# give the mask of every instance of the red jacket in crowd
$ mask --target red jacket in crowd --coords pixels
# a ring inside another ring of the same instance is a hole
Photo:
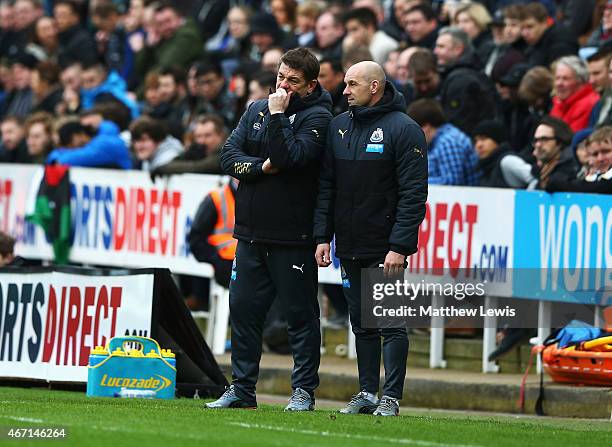
[[[588,127],[589,119],[592,109],[599,99],[599,95],[594,91],[591,85],[588,83],[581,87],[573,94],[565,100],[560,100],[557,96],[553,97],[553,107],[549,115],[560,119],[567,123],[574,132]]]

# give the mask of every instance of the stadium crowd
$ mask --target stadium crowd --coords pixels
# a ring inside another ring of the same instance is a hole
[[[612,51],[612,0],[543,0],[531,3],[521,0],[357,0],[353,1],[283,0],[192,0],[188,1],[110,0],[4,0],[0,2],[0,106],[1,132],[0,161],[7,163],[60,163],[75,166],[146,170],[153,176],[185,172],[221,173],[218,151],[251,102],[266,98],[275,85],[275,74],[281,54],[300,45],[311,49],[320,59],[319,84],[332,94],[334,115],[348,110],[343,81],[346,70],[359,61],[373,60],[384,66],[387,77],[403,93],[408,114],[424,128],[429,146],[429,171],[431,184],[525,188],[553,191],[611,192],[612,138],[612,102],[610,66]]]

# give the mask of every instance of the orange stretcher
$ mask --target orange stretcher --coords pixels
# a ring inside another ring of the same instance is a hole
[[[602,386],[612,386],[612,336],[607,336],[580,343],[582,344],[559,349],[557,344],[535,347],[538,351],[542,351],[542,357],[545,370],[555,382]]]

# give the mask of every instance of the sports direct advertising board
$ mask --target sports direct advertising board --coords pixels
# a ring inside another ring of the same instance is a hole
[[[154,274],[150,273],[101,276],[56,271],[23,273],[0,269],[0,378],[25,378],[52,381],[87,382],[87,367],[90,350],[97,345],[105,345],[110,338],[119,335],[151,336]]]
[[[431,185],[429,191],[426,216],[419,232],[419,250],[410,259],[410,272],[415,275],[449,275],[455,279],[466,278],[488,282],[497,296],[605,304],[610,298],[598,293],[612,290],[612,199],[606,195],[533,192],[485,188],[452,187]],[[126,267],[168,267],[175,273],[213,276],[210,266],[197,262],[189,251],[187,239],[197,208],[208,192],[224,183],[227,178],[207,175],[178,175],[152,182],[145,172],[74,168],[70,170],[73,241],[70,260],[77,263]],[[42,168],[23,165],[0,165],[0,228],[18,237],[17,253],[26,257],[52,260],[52,251],[41,229],[26,222],[24,216],[30,212],[42,175]],[[332,266],[319,270],[319,282],[341,284],[340,261],[334,257]],[[572,293],[577,290],[588,293]]]

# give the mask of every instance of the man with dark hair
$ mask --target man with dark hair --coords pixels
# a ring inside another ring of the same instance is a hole
[[[410,58],[408,64],[409,70],[414,88],[414,99],[418,99],[423,97],[434,98],[439,95],[441,80],[436,68],[436,62],[435,57],[431,51],[424,50],[415,52]]]
[[[612,84],[610,81],[610,66],[612,62],[612,53],[603,51],[599,51],[587,59],[589,74],[589,81],[600,95],[600,99],[593,108],[589,121],[589,127],[593,128],[597,126],[608,125],[612,123]],[[601,65],[605,63],[605,68]]]
[[[123,169],[132,169],[132,161],[127,146],[120,136],[120,129],[118,125],[102,116],[101,112],[93,110],[84,114],[80,119],[80,126],[72,124],[69,132],[64,129],[60,128],[58,133],[65,146],[54,149],[47,158],[47,164],[57,163],[72,166]],[[75,135],[78,139],[73,142]]]
[[[198,29],[192,18],[183,18],[173,1],[163,0],[156,4],[153,17],[153,25],[148,31],[144,47],[136,53],[136,71],[140,78],[144,78],[149,71],[171,66],[187,66],[202,54],[203,43]]]
[[[547,115],[542,118],[535,132],[533,138],[533,154],[536,159],[536,164],[533,168],[532,173],[538,179],[536,189],[545,189],[552,178],[558,181],[567,181],[575,179],[578,169],[575,157],[570,145],[573,135],[572,130],[563,120]]]
[[[344,24],[347,32],[347,36],[351,38],[356,45],[362,45],[368,47],[372,55],[374,61],[380,64],[384,63],[387,57],[388,53],[394,50],[398,47],[398,42],[393,39],[383,32],[377,29],[377,21],[375,13],[370,8],[356,8],[348,11],[344,17]]]
[[[6,116],[0,124],[0,162],[5,163],[29,163],[31,158],[28,153],[22,120],[14,116]]]
[[[196,94],[198,103],[197,110],[197,114],[218,114],[222,116],[227,127],[233,128],[236,120],[237,106],[237,100],[234,94],[229,91],[220,63],[216,61],[209,60],[199,64],[195,72]]]
[[[147,115],[166,123],[171,134],[178,139],[182,139],[188,119],[190,111],[190,106],[187,99],[186,74],[184,70],[179,67],[163,67],[158,74],[158,83],[157,92],[159,96],[159,104],[153,106],[147,111]]]
[[[464,132],[470,134],[477,123],[485,119],[495,118],[498,114],[496,89],[491,80],[480,69],[479,62],[468,37],[464,31],[456,27],[445,27],[440,30],[434,50],[443,79],[440,94],[440,101],[448,121],[456,126]]]
[[[343,80],[345,74],[340,60],[327,58],[320,61],[320,73],[319,71],[318,81],[322,88],[328,91],[331,95],[333,104],[332,113],[335,116],[348,110],[348,103],[343,93],[345,86]]]
[[[549,67],[552,62],[563,56],[577,54],[579,47],[576,37],[570,29],[558,23],[549,24],[548,17],[548,13],[545,7],[540,3],[533,2],[526,5],[522,8],[521,35],[528,46],[525,52],[527,59],[527,63],[532,67],[538,65]]]
[[[12,236],[0,230],[0,268],[11,264],[15,258],[14,252],[15,240]]]
[[[133,86],[137,82],[134,78],[134,61],[135,55],[128,41],[128,35],[120,21],[121,17],[117,5],[109,2],[109,3],[97,3],[91,14],[91,20],[97,30],[95,38],[100,59],[104,60],[105,64],[109,69],[117,72],[124,80],[128,85]]]
[[[286,411],[306,411],[314,409],[314,392],[319,383],[320,341],[319,305],[317,299],[317,267],[315,263],[312,226],[320,158],[324,149],[328,126],[331,119],[331,97],[318,85],[319,63],[311,52],[303,48],[296,48],[283,54],[277,75],[276,92],[270,94],[268,99],[252,103],[227,141],[221,153],[221,164],[224,172],[240,180],[240,187],[236,194],[236,223],[234,235],[238,242],[230,286],[230,304],[232,343],[232,384],[217,401],[207,404],[208,408],[257,407],[255,391],[262,348],[262,329],[266,315],[276,296],[285,308],[290,343],[294,361],[292,380],[293,392]]]
[[[342,40],[345,32],[342,20],[339,16],[329,11],[324,11],[317,19],[315,26],[315,35],[316,51],[321,54],[323,58],[331,58],[338,59],[342,57]]]
[[[180,141],[170,135],[165,125],[159,121],[149,117],[141,117],[132,123],[129,128],[132,138],[132,144],[136,158],[141,162],[141,170],[146,171],[151,173],[156,169],[170,162],[180,155],[183,151],[183,147]]]
[[[210,114],[199,117],[193,125],[192,137],[193,141],[187,150],[172,161],[157,168],[152,171],[152,176],[186,173],[217,174],[222,174],[220,163],[220,151],[227,137],[227,130],[223,120],[220,116]]]
[[[405,31],[409,38],[411,46],[415,46],[424,47],[433,50],[435,46],[438,34],[438,24],[437,17],[431,6],[425,3],[421,3],[414,6],[407,11],[403,20],[404,21]]]
[[[72,62],[77,61],[86,64],[94,63],[97,59],[96,45],[92,36],[81,25],[81,19],[77,4],[72,0],[59,0],[54,2],[53,11],[59,33],[58,63],[63,67],[67,66]]]
[[[478,159],[469,136],[453,125],[449,123],[439,102],[433,99],[424,98],[412,102],[408,108],[407,113],[422,127],[429,147],[428,155],[429,184],[468,186],[478,186],[479,176],[476,167]]]
[[[367,413],[384,416],[395,416],[399,414],[399,401],[402,397],[408,351],[408,336],[405,328],[391,327],[384,328],[369,327],[363,324],[361,311],[362,269],[383,267],[384,274],[394,276],[404,273],[406,258],[417,251],[418,229],[425,215],[425,204],[427,197],[427,154],[425,137],[417,124],[405,114],[405,100],[391,82],[386,80],[382,67],[371,61],[364,61],[350,67],[345,76],[345,90],[350,110],[333,119],[328,136],[328,141],[320,173],[314,233],[317,244],[316,259],[320,268],[331,265],[330,244],[335,233],[336,253],[341,263],[344,294],[347,300],[352,328],[356,342],[360,392],[355,395],[341,412],[350,414]],[[381,342],[385,376],[381,400],[377,398],[380,382]]]

